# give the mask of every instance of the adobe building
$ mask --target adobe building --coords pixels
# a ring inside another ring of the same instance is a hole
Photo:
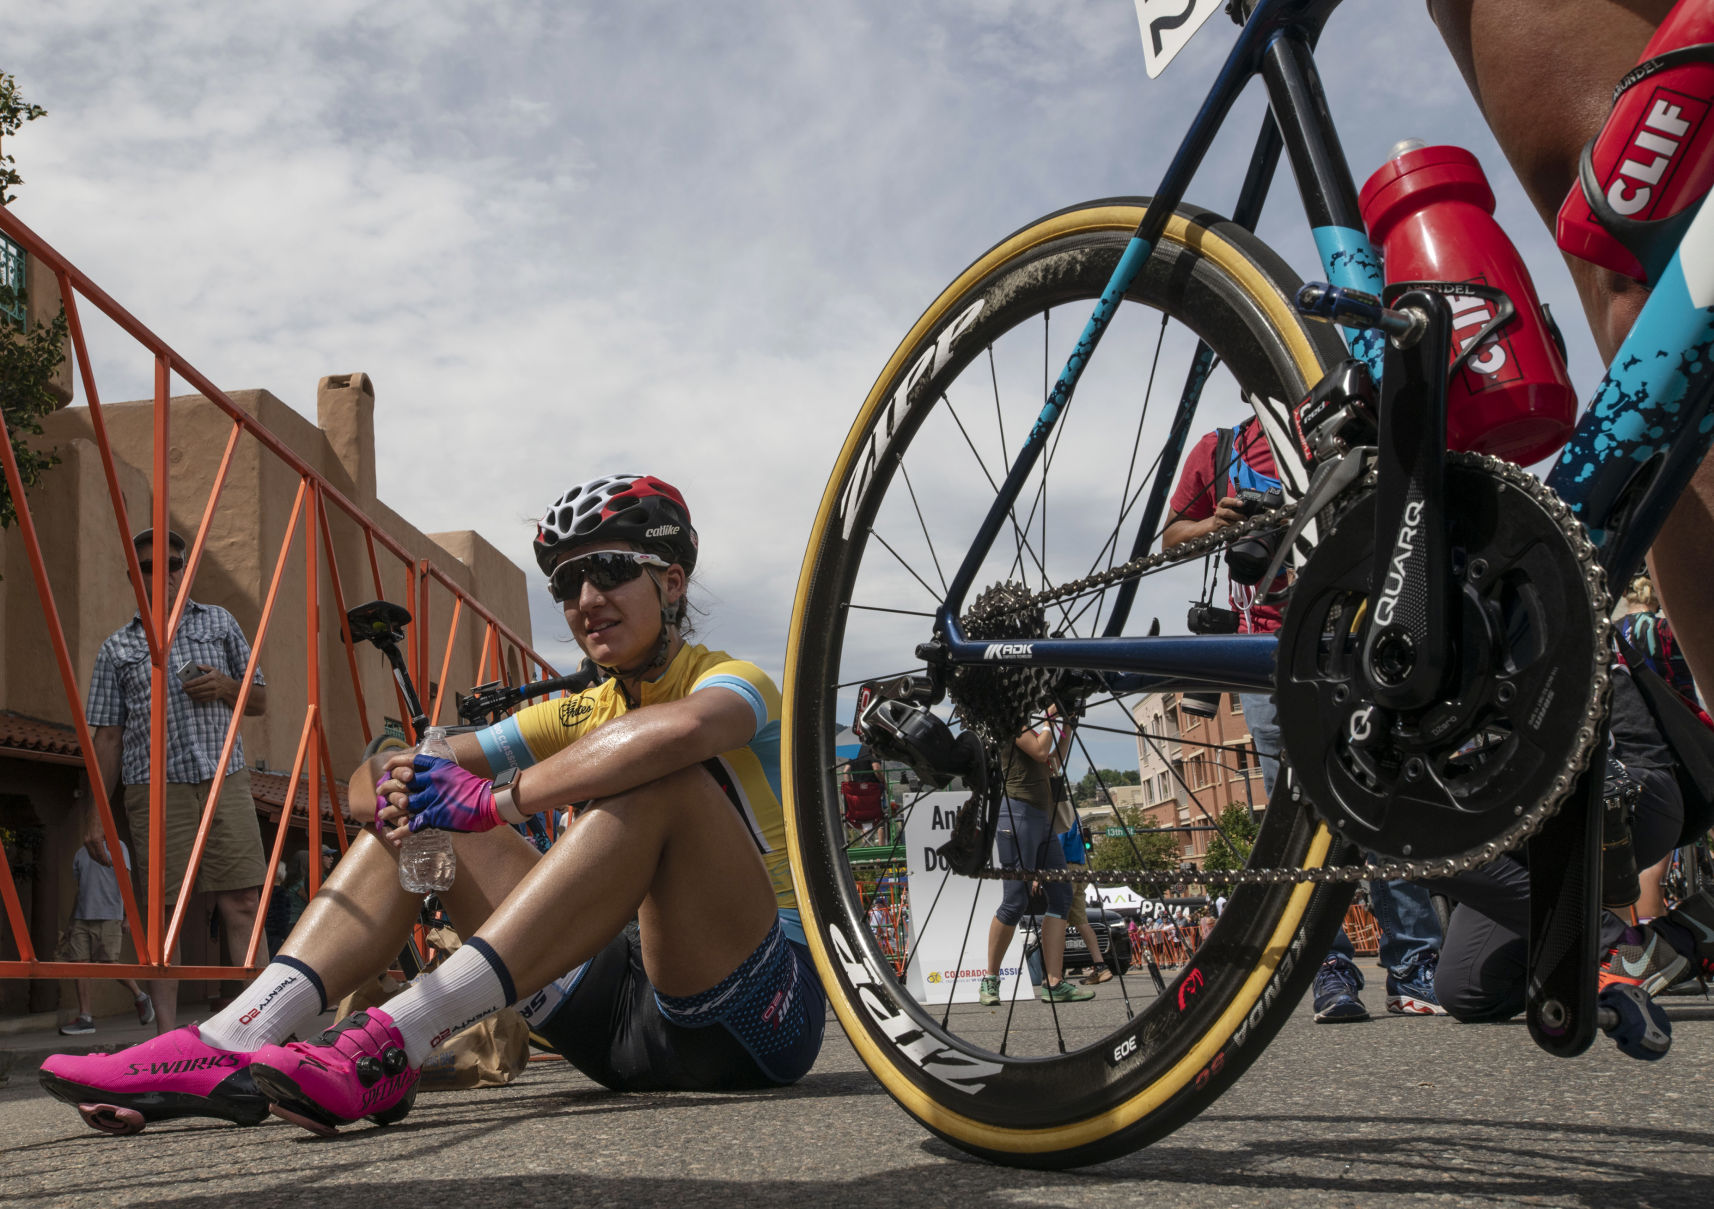
[[[1144,696],[1132,710],[1137,725],[1143,816],[1162,828],[1206,826],[1234,802],[1258,814],[1266,807],[1261,771],[1237,694],[1219,694],[1211,717],[1183,708],[1183,694],[1159,693]],[[1180,831],[1182,859],[1199,863],[1207,850],[1211,832],[1205,830]]]
[[[23,538],[16,526],[0,534],[0,827],[38,957],[50,958],[72,902],[71,864],[89,785]],[[347,607],[382,596],[422,615],[401,561],[376,544],[383,591],[377,593],[365,533],[336,506],[329,505],[324,518],[334,555],[328,560],[319,529],[297,516],[259,664],[269,686],[266,714],[243,721],[242,734],[266,844],[271,845],[309,704],[309,668],[316,666],[331,769],[341,788],[366,746],[334,589],[335,572]],[[532,642],[524,572],[474,531],[423,534],[375,497],[374,389],[366,374],[324,377],[318,385],[315,424],[263,389],[235,392],[229,397],[417,560],[427,559],[528,645]],[[82,708],[97,650],[137,609],[88,407],[65,407],[43,420],[44,435],[31,443],[55,448],[61,461],[27,497],[76,680],[76,708]],[[247,433],[239,435],[195,578],[183,588],[195,600],[228,608],[253,644],[302,481],[298,472]],[[235,422],[201,395],[170,400],[169,499],[171,527],[193,542]],[[152,507],[153,401],[105,404],[102,411],[131,533],[149,526]],[[367,645],[355,651],[370,732],[403,731],[397,693],[382,654]],[[485,625],[466,607],[453,640],[441,722],[456,722],[450,693],[476,683]],[[61,986],[50,980],[0,980],[0,1016],[53,1009]],[[426,618],[429,681],[440,679],[455,599],[433,583]],[[305,540],[316,552],[320,629],[307,634]],[[482,679],[528,679],[527,654],[506,643],[503,670],[488,666]],[[303,846],[303,809],[310,797],[300,784],[298,819],[286,851]],[[0,919],[0,961],[19,957],[8,926]],[[317,787],[325,828],[331,828],[336,808]],[[130,996],[106,984],[125,1007]],[[417,685],[427,707],[430,684]]]

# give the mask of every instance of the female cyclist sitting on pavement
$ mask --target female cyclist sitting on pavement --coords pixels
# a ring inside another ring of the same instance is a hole
[[[451,737],[456,762],[403,754],[357,772],[351,802],[374,802],[380,818],[354,842],[272,962],[227,1010],[114,1055],[55,1056],[42,1066],[42,1084],[99,1128],[130,1133],[149,1120],[202,1114],[253,1125],[272,1111],[320,1134],[367,1116],[386,1123],[409,1112],[421,1063],[453,1034],[510,1004],[589,1077],[617,1090],[758,1088],[796,1082],[819,1053],[825,1003],[797,921],[778,796],[779,692],[758,667],[683,641],[686,582],[696,563],[697,539],[680,492],[652,476],[615,475],[582,483],[556,501],[539,525],[534,548],[578,644],[610,677],[581,695],[539,703],[486,730]],[[396,843],[422,825],[456,832],[457,880],[440,898],[468,943],[382,1008],[360,1010],[308,1042],[290,1041],[330,1005],[392,963],[417,916],[421,900],[398,886]],[[577,817],[544,856],[507,824],[540,812],[578,806]]]

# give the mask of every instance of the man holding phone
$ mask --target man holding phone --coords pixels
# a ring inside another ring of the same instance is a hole
[[[177,900],[252,649],[234,617],[223,608],[188,600],[169,652],[168,666],[175,670],[167,689],[165,789],[164,880],[168,907]],[[94,663],[87,712],[97,764],[111,801],[122,782],[137,866],[146,888],[149,839],[151,666],[142,618],[137,614],[104,642]],[[241,738],[235,740],[199,870],[195,888],[210,895],[232,946],[246,944],[255,920],[266,863]],[[181,592],[186,544],[178,532],[167,532],[167,604],[170,612]],[[177,983],[151,981],[158,1032],[176,1028]],[[156,555],[152,530],[144,530],[132,539],[144,578],[151,576]],[[85,822],[85,846],[95,860],[110,864],[93,808]],[[258,669],[245,704],[246,716],[260,716],[266,709],[266,684]],[[259,958],[268,958],[265,942]]]

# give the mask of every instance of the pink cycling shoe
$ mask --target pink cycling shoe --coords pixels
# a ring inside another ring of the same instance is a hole
[[[358,1011],[310,1041],[266,1046],[252,1055],[251,1074],[275,1115],[325,1137],[335,1135],[338,1126],[367,1117],[385,1126],[403,1118],[413,1105],[420,1071],[409,1067],[402,1038],[389,1015],[375,1007]]]
[[[251,1054],[216,1049],[202,1041],[196,1025],[185,1026],[113,1054],[53,1054],[41,1066],[39,1078],[44,1089],[56,1098],[76,1106],[87,1125],[118,1137],[139,1132],[150,1122],[185,1117],[212,1117],[247,1126],[259,1124],[268,1114],[268,1103],[250,1077]]]

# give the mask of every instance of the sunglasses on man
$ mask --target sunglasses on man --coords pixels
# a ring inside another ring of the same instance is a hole
[[[175,556],[169,558],[167,565],[169,572],[178,572],[182,570],[184,565],[184,559]],[[146,576],[152,574],[154,564],[152,560],[139,560],[140,571]]]
[[[549,577],[550,593],[556,602],[563,603],[577,599],[586,580],[601,592],[609,591],[635,579],[647,568],[666,569],[670,564],[655,555],[637,551],[615,550],[600,550],[577,556],[558,565]]]

